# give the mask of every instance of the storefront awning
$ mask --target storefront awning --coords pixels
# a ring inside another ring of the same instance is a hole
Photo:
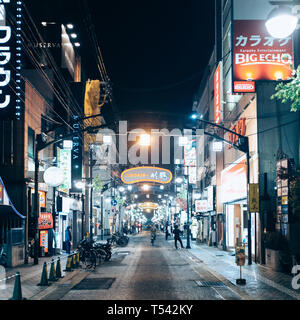
[[[3,182],[2,178],[0,176],[0,218],[6,217],[10,217],[8,216],[11,215],[17,216],[22,219],[26,219],[26,217],[19,213],[14,206],[11,201],[9,197]]]

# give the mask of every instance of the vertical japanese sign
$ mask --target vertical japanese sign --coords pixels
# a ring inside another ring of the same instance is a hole
[[[188,142],[184,147],[184,158],[185,174],[189,176],[189,183],[192,184],[196,184],[197,180],[197,169],[196,146],[195,148],[196,141],[191,139],[191,137],[189,137],[189,141]]]
[[[291,36],[283,39],[276,39],[269,35],[266,29],[264,20],[235,20],[234,23],[234,75],[234,80],[285,80],[291,77],[293,66],[293,53],[292,38]]]
[[[223,97],[222,88],[222,62],[219,62],[219,63],[214,75],[214,120],[216,124],[219,124],[221,122],[222,118],[222,95]]]
[[[82,151],[83,147],[82,142],[83,140],[81,132],[77,134],[72,137],[73,143],[73,145],[71,153],[71,176],[72,182],[71,191],[75,192],[82,191],[77,188],[76,189],[76,184],[78,181],[82,181]],[[79,116],[74,116],[73,121],[73,125],[74,132],[80,130]]]
[[[57,150],[58,166],[63,170],[64,176],[64,180],[62,184],[58,187],[58,190],[63,192],[68,193],[70,188],[71,188],[71,150],[57,148]]]
[[[249,185],[249,208],[250,212],[259,212],[259,185],[256,183],[252,183],[250,184]]]
[[[0,119],[21,119],[23,113],[22,102],[21,75],[21,55],[22,57],[21,42],[22,14],[22,1],[10,0],[0,1]]]

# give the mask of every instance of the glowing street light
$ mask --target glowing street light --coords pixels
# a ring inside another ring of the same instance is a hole
[[[177,177],[179,178],[176,178],[175,182],[176,180],[176,183],[180,184],[184,181],[183,180],[181,177]]]
[[[124,190],[124,187],[120,187],[119,190],[120,192],[124,192],[125,188]]]
[[[149,185],[145,184],[144,186],[143,184],[143,189],[144,191],[148,191],[150,189]]]
[[[270,35],[275,38],[286,38],[291,35],[294,31],[296,29],[298,20],[297,16],[293,15],[292,10],[288,7],[283,5],[279,5],[278,7],[272,10],[269,14],[265,23],[266,28]]]
[[[140,145],[143,146],[150,146],[151,139],[149,134],[141,134],[140,139]]]

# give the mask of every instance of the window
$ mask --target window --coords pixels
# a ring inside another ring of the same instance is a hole
[[[35,134],[34,130],[29,127],[28,128],[28,156],[33,159],[34,157],[34,142]]]

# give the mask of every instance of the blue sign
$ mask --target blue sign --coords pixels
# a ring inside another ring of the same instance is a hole
[[[118,205],[117,204],[117,200],[113,199],[111,201],[111,205],[114,206]]]

